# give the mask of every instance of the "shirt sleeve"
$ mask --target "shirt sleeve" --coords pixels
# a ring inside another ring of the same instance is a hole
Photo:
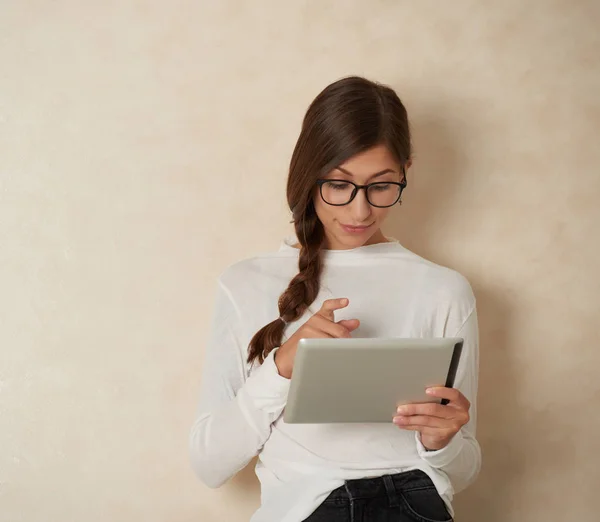
[[[260,450],[270,435],[272,423],[280,416],[286,404],[290,381],[280,375],[274,362],[275,349],[269,353],[263,364],[248,375],[246,359],[247,348],[240,343],[241,317],[226,287],[219,280],[213,317],[203,365],[200,399],[195,419],[190,432],[189,445],[191,464],[196,475],[209,487],[217,488],[227,481],[247,464]]]
[[[469,412],[470,420],[453,438],[447,446],[439,450],[429,452],[421,443],[419,431],[415,432],[417,447],[420,457],[433,467],[441,470],[447,474],[451,481],[455,493],[462,491],[470,485],[478,476],[481,466],[481,450],[476,438],[478,370],[479,366],[479,334],[476,308],[474,307],[464,323],[452,337],[463,337],[464,343],[454,386],[461,391],[471,404]]]

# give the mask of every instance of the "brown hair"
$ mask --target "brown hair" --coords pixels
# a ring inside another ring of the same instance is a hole
[[[411,158],[411,140],[406,110],[396,93],[389,87],[354,75],[339,80],[326,87],[311,103],[304,118],[300,134],[291,159],[287,184],[287,199],[293,218],[296,235],[301,246],[299,254],[299,270],[279,299],[278,305],[280,317],[286,322],[292,322],[301,317],[318,295],[323,264],[321,250],[325,235],[323,226],[317,216],[313,202],[316,181],[353,156],[380,144],[385,144],[402,166]],[[261,328],[253,337],[248,348],[248,362],[252,364],[257,358],[261,365],[266,356],[281,343],[285,323],[279,318]]]

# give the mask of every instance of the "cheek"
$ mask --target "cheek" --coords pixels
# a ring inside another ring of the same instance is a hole
[[[384,221],[389,213],[390,212],[390,208],[374,208],[373,210],[373,214],[377,221],[380,222]]]
[[[390,212],[389,209],[372,207],[371,210],[371,218],[377,223],[382,223]]]
[[[319,219],[323,224],[327,224],[337,217],[337,215],[339,212],[339,207],[328,205],[323,202],[320,197],[319,198],[315,198],[314,202],[315,210]]]

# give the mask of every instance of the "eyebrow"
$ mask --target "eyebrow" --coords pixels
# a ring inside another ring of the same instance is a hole
[[[392,169],[388,168],[378,172],[368,177],[370,178],[367,179],[370,179],[378,177],[391,172],[391,173],[395,173],[397,172]],[[351,177],[354,177],[354,175],[345,169],[339,166],[336,169]]]

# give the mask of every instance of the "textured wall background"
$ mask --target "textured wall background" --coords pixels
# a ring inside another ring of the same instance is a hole
[[[457,498],[458,521],[471,522],[596,521],[600,446],[599,386],[600,222],[600,102],[600,4],[594,0],[409,2],[405,1],[109,1],[99,2],[2,0],[0,12],[0,522],[246,521],[259,502],[253,470],[246,470],[219,491],[208,490],[195,480],[187,463],[187,437],[196,401],[215,278],[229,262],[275,247],[289,229],[284,190],[287,165],[306,106],[327,83],[353,72],[391,84],[407,104],[414,131],[416,156],[403,206],[394,212],[388,231],[421,255],[461,271],[470,279],[479,300],[481,339],[480,437],[485,466],[477,484]]]

